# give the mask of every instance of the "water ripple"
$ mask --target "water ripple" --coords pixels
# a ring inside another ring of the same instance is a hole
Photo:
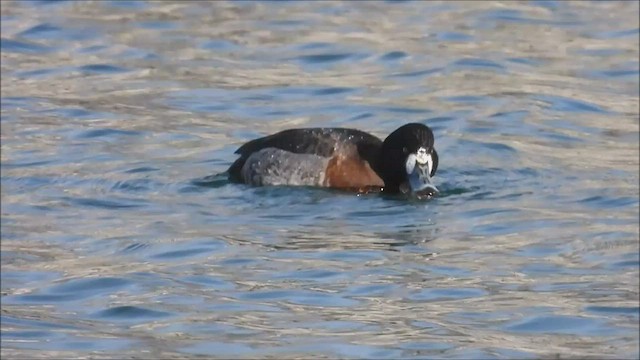
[[[562,97],[558,96],[544,95],[540,95],[535,98],[549,105],[549,109],[561,112],[574,112],[578,113],[585,112],[590,112],[604,114],[608,113],[609,111],[602,107],[595,104],[580,100]]]
[[[156,320],[171,316],[171,314],[167,312],[158,311],[136,306],[119,306],[107,309],[94,314],[94,317],[102,320],[117,321],[121,321],[131,323],[137,323]]]
[[[48,53],[53,51],[53,49],[43,45],[37,43],[24,41],[15,40],[6,38],[2,38],[0,41],[0,51],[5,52],[14,53],[18,53],[41,54]]]
[[[584,317],[556,315],[549,315],[547,316],[537,316],[525,319],[514,324],[506,326],[506,329],[513,332],[532,333],[563,334],[580,334],[584,336],[603,335],[607,332],[605,324],[600,321]]]

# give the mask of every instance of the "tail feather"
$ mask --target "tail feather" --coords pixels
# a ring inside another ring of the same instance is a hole
[[[246,161],[246,157],[242,156],[236,160],[229,168],[227,172],[229,176],[229,180],[235,182],[243,182],[242,176],[241,175],[241,171],[243,166]]]

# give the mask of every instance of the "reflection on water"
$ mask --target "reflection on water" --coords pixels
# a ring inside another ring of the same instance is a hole
[[[1,3],[2,159],[2,357],[237,357],[441,358],[638,357],[639,179],[638,2],[509,1],[505,2],[260,2],[27,1]],[[441,160],[436,180],[442,195],[426,202],[379,195],[356,196],[326,189],[292,188],[253,188],[229,183],[221,174],[235,158],[234,151],[244,141],[293,126],[345,126],[363,129],[383,137],[403,123],[416,121],[433,127]]]

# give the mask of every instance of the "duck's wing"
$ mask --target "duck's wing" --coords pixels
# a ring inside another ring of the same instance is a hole
[[[234,152],[241,156],[228,168],[229,178],[235,181],[246,182],[246,174],[242,174],[242,170],[246,161],[254,154],[278,154],[278,163],[295,164],[325,162],[335,155],[340,155],[344,153],[355,155],[373,165],[383,141],[378,138],[360,130],[341,128],[300,128],[282,131],[278,133],[247,142]],[[273,159],[254,158],[260,161],[271,164]],[[262,151],[266,149],[279,150],[276,152]],[[309,159],[299,157],[305,154]]]
[[[311,154],[324,157],[331,157],[336,149],[346,145],[353,145],[360,150],[366,148],[379,148],[383,142],[378,138],[361,130],[342,128],[302,128],[285,130],[275,134],[253,140],[246,143],[234,152],[242,157],[246,157],[253,153],[266,148],[274,148],[298,154]]]

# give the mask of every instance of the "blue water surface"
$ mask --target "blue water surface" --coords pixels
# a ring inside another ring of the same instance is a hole
[[[155,1],[21,1],[2,3],[1,188],[1,330],[3,358],[339,358],[367,359],[480,358],[638,358],[639,344],[639,44],[638,2],[498,1],[466,2],[289,2],[273,1],[157,2]],[[434,179],[442,194],[427,201],[299,187],[254,188],[230,183],[222,174],[236,158],[234,152],[243,142],[291,127],[352,127],[383,137],[406,122],[420,122],[433,128],[441,164]]]

